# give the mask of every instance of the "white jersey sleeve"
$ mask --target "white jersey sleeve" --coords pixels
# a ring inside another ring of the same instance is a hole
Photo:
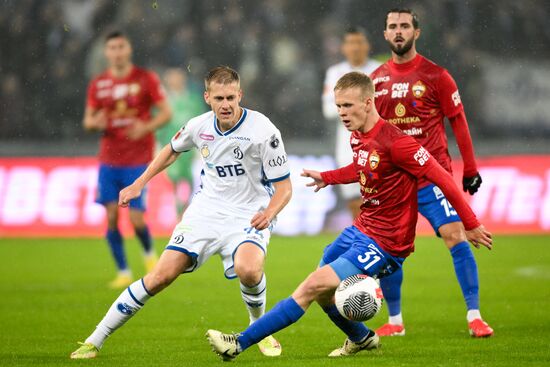
[[[183,125],[170,141],[171,146],[173,151],[179,153],[185,152],[191,150],[197,146],[194,140],[194,136],[196,135],[195,129],[196,130],[198,123],[201,119],[202,115],[201,116],[191,119],[187,124]]]
[[[260,147],[260,152],[262,159],[263,171],[268,182],[277,182],[289,177],[290,171],[287,154],[286,154],[283,142],[279,130],[274,127],[271,132]]]

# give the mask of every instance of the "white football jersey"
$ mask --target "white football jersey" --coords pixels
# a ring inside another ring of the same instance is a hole
[[[201,188],[193,198],[192,205],[199,205],[207,210],[223,211],[240,215],[250,215],[266,208],[273,193],[272,183],[288,178],[290,174],[287,156],[280,132],[268,118],[259,112],[243,108],[242,116],[232,129],[223,132],[219,129],[215,114],[211,111],[191,119],[171,140],[172,149],[176,152],[184,152],[196,147],[199,151],[203,164],[201,175]]]

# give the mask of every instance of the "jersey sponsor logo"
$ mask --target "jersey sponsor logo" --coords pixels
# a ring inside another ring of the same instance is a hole
[[[235,159],[241,160],[244,156],[244,155],[239,146],[238,146],[234,148],[233,151]]]
[[[210,134],[206,134],[202,133],[198,135],[200,136],[199,137],[203,140],[212,141],[214,140],[214,136]]]
[[[201,155],[203,158],[207,158],[210,154],[209,148],[207,144],[203,144],[201,147],[200,151]]]
[[[361,166],[366,166],[367,162],[368,154],[369,154],[368,152],[360,149],[357,155],[357,164]],[[355,154],[354,155],[355,157]]]
[[[113,92],[112,92],[114,100],[115,99],[120,99],[125,97],[129,94],[128,93],[129,88],[127,84],[118,84],[113,87]]]
[[[415,98],[421,98],[424,94],[426,90],[426,86],[421,82],[423,81],[417,81],[412,87],[412,91]]]
[[[141,86],[137,83],[133,83],[129,85],[129,87],[128,91],[129,95],[133,95],[134,96],[138,94],[141,89]]]
[[[394,83],[391,88],[392,90],[391,98],[404,98],[408,94],[409,88],[409,83],[407,82],[405,83]]]
[[[288,160],[286,155],[281,155],[277,157],[269,160],[268,163],[269,166],[273,168],[276,167],[281,166],[287,162]]]
[[[424,133],[423,132],[422,128],[412,127],[414,128],[403,130],[404,133],[410,136],[420,136]]]
[[[98,80],[97,84],[97,88],[105,88],[111,86],[113,83],[114,82],[110,79],[100,79],[102,80]]]
[[[461,104],[461,98],[458,90],[456,90],[451,96],[452,99],[455,106],[455,107]]]
[[[368,194],[374,194],[378,193],[378,190],[376,188],[372,187],[362,187],[363,191]]]
[[[382,89],[380,90],[375,92],[375,98],[380,96],[387,95],[388,93],[388,89]]]
[[[360,178],[360,183],[363,187],[366,183],[366,179],[367,181],[365,174],[361,171],[359,172]]]
[[[276,148],[280,145],[280,141],[276,135],[272,135],[270,139],[270,146],[274,149]]]
[[[355,138],[351,138],[351,145],[355,145],[360,143],[359,139]]]
[[[250,141],[251,139],[247,137],[237,136],[230,136],[229,139],[234,140],[239,140]]]
[[[376,150],[373,150],[369,155],[368,157],[369,165],[372,170],[375,170],[378,166],[380,162],[380,157]]]
[[[382,82],[387,82],[391,79],[390,78],[389,76],[380,76],[382,77],[378,77],[373,80],[373,84],[375,85]]]
[[[402,117],[406,114],[406,110],[405,106],[401,103],[398,103],[395,108],[395,115],[398,117]]]
[[[418,162],[420,166],[424,166],[425,163],[429,160],[430,156],[430,155],[427,150],[423,147],[421,146],[418,150],[414,155],[414,159]]]
[[[416,123],[421,121],[419,117],[417,116],[406,116],[408,117],[403,117],[388,119],[388,123],[389,122],[393,124],[407,124]]]
[[[243,168],[242,164],[238,163],[240,164],[230,165],[232,164],[221,166],[215,166],[216,169],[219,177],[224,177],[231,176],[231,177],[243,175],[245,174],[245,170]]]

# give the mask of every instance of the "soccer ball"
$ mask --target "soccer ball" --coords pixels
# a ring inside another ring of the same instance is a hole
[[[358,274],[349,277],[343,280],[335,291],[335,304],[340,314],[347,319],[355,321],[365,321],[374,317],[381,309],[383,298],[382,291],[377,281],[373,278],[362,274]]]

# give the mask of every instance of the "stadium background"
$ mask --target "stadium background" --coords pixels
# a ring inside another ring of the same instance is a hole
[[[476,0],[407,1],[355,0],[268,1],[156,0],[143,1],[73,0],[0,0],[0,262],[0,366],[75,366],[68,356],[93,327],[118,293],[105,287],[115,272],[102,236],[105,227],[102,208],[94,204],[98,135],[84,133],[81,123],[87,82],[104,67],[101,52],[104,32],[114,26],[128,32],[134,45],[134,61],[161,74],[168,66],[185,69],[196,91],[201,94],[201,76],[210,67],[226,63],[240,70],[245,91],[244,105],[265,112],[280,127],[291,158],[295,197],[280,217],[277,236],[273,236],[266,268],[270,283],[268,307],[291,293],[298,282],[315,267],[323,247],[348,219],[336,191],[324,190],[314,196],[296,175],[302,167],[332,167],[334,126],[322,119],[320,97],[325,68],[339,60],[339,35],[349,25],[362,25],[369,31],[373,56],[383,61],[390,55],[382,37],[385,11],[397,5],[412,6],[419,14],[423,32],[418,44],[418,51],[449,69],[460,88],[485,183],[471,203],[481,220],[496,234],[494,251],[474,251],[480,270],[482,312],[497,334],[489,340],[469,340],[464,317],[464,306],[447,251],[435,235],[418,237],[416,253],[407,260],[403,309],[407,324],[407,337],[384,339],[382,350],[342,361],[329,360],[324,356],[343,340],[340,332],[331,326],[319,307],[313,307],[299,324],[278,334],[285,351],[276,364],[282,366],[391,366],[412,365],[541,366],[550,363],[548,330],[550,326],[550,119],[546,108],[550,95],[550,3],[546,1]],[[114,335],[93,364],[97,366],[212,365],[216,360],[202,338],[206,329],[241,330],[248,321],[238,293],[238,282],[225,282],[218,259],[211,260],[198,272],[182,278],[153,301],[130,323]],[[161,251],[176,215],[167,178],[162,176],[151,185],[149,221],[153,221],[156,250]],[[139,245],[130,235],[127,245],[129,262],[137,277],[144,272]],[[237,363],[261,366],[275,365],[255,351],[243,355]],[[384,310],[368,326],[379,327],[387,316]],[[460,180],[460,164],[457,160],[456,179]],[[458,156],[451,138],[451,153]],[[431,233],[424,225],[420,233]]]
[[[202,77],[208,68],[222,64],[232,65],[241,72],[245,94],[243,104],[267,114],[282,131],[289,154],[293,154],[296,204],[287,209],[289,227],[282,223],[277,230],[279,234],[317,233],[323,229],[336,229],[349,220],[335,189],[316,196],[304,188],[298,174],[302,167],[331,168],[335,126],[322,118],[320,97],[325,69],[340,60],[339,43],[342,32],[353,24],[367,28],[372,46],[371,56],[383,61],[390,56],[382,34],[385,11],[397,4],[411,6],[419,15],[423,32],[417,46],[421,53],[449,69],[459,85],[485,182],[473,205],[482,219],[498,232],[550,231],[550,123],[545,102],[550,96],[550,33],[545,25],[550,9],[549,2],[532,0],[526,5],[513,1],[414,1],[406,2],[350,0],[288,1],[175,1],[82,1],[74,0],[42,1],[3,1],[0,25],[0,234],[13,235],[24,233],[56,235],[95,234],[103,221],[102,211],[93,204],[94,160],[74,158],[94,156],[99,136],[85,133],[81,127],[86,87],[90,78],[105,68],[102,50],[105,31],[115,28],[126,30],[133,42],[135,63],[162,73],[169,67],[179,67],[186,71],[192,89],[201,94]],[[162,213],[152,219],[155,234],[167,234],[177,218],[166,193],[169,184],[161,177],[153,185],[149,199],[152,211]],[[36,160],[37,157],[70,157],[70,160]],[[458,151],[451,137],[450,150],[455,157]],[[425,222],[421,222],[420,233],[428,232]],[[32,157],[20,161],[13,157]]]

